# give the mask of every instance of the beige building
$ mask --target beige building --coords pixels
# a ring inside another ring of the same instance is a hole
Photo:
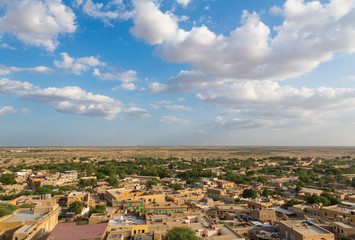
[[[334,234],[325,229],[314,224],[308,224],[304,221],[300,220],[294,220],[296,221],[290,220],[292,221],[280,221],[280,231],[281,239],[290,240],[334,240]]]
[[[51,232],[58,223],[58,218],[59,206],[52,200],[44,200],[37,202],[36,206],[32,209],[28,208],[16,210],[13,214],[0,218],[0,230],[3,231],[2,239],[8,239],[19,240],[24,239],[28,240],[33,239],[37,239],[42,236],[46,233]]]
[[[234,187],[234,183],[229,181],[218,179],[216,180],[215,181],[218,186],[218,188],[227,189],[233,189]]]
[[[334,232],[339,235],[352,239],[355,239],[355,227],[351,225],[341,222],[334,222],[332,223]]]
[[[321,216],[326,218],[335,220],[337,216],[341,216],[344,218],[349,217],[350,219],[351,212],[352,211],[348,208],[344,206],[340,205],[331,205],[333,206],[322,207],[321,210]]]
[[[276,220],[276,211],[272,209],[256,209],[258,210],[253,210],[253,212],[251,214],[252,218],[259,221],[272,221]]]
[[[74,192],[70,192],[67,196],[67,206],[69,206],[72,202],[77,201],[82,201],[87,208],[90,204],[90,193],[88,192],[80,192],[72,191]]]

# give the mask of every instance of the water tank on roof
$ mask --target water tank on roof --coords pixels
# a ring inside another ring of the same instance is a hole
[[[307,225],[310,226],[312,225],[312,222],[310,221],[306,221]]]

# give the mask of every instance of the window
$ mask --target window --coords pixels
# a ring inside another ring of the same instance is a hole
[[[134,234],[136,234],[136,230],[134,230]]]
[[[145,230],[142,230],[142,233],[145,233]]]

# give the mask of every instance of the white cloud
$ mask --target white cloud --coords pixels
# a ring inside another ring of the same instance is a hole
[[[83,72],[87,71],[89,68],[97,66],[104,65],[103,63],[102,63],[96,58],[92,56],[88,57],[84,57],[76,59],[73,58],[68,55],[68,53],[62,53],[60,54],[64,60],[60,61],[55,60],[54,62],[54,66],[58,68],[60,68],[75,74],[79,75]]]
[[[0,19],[0,32],[12,34],[24,43],[35,46],[40,46],[44,47],[49,51],[54,51],[59,43],[57,39],[60,34],[64,34],[73,33],[76,29],[75,16],[71,9],[63,4],[61,0],[27,0],[25,1],[17,0],[5,2],[5,13]]]
[[[170,13],[162,13],[158,8],[152,1],[148,0],[132,0],[133,4],[135,8],[136,13],[133,19],[134,21],[134,26],[131,30],[132,34],[136,37],[146,40],[150,44],[160,44],[165,41],[175,39],[178,29],[177,19]]]
[[[28,68],[27,70],[33,73],[40,74],[51,74],[55,73],[55,70],[47,67],[45,66],[39,66],[32,68]]]
[[[26,82],[14,81],[4,78],[0,79],[0,95],[24,95],[26,94],[30,91],[36,88],[35,86],[30,83]]]
[[[192,1],[190,0],[177,0],[177,2],[185,7]]]
[[[132,30],[133,35],[144,40],[149,43],[158,45],[157,49],[166,60],[179,63],[189,63],[192,67],[192,72],[199,72],[207,76],[207,81],[219,81],[223,79],[230,81],[251,80],[282,80],[302,75],[316,68],[320,63],[331,60],[335,53],[353,53],[355,49],[355,2],[351,0],[334,0],[323,4],[318,1],[287,0],[282,8],[270,10],[282,15],[284,19],[282,25],[269,27],[263,23],[257,13],[243,12],[241,25],[233,30],[227,35],[217,35],[205,26],[193,27],[189,32],[178,27],[178,18],[170,13],[164,13],[150,0],[138,1],[134,4],[136,8],[135,25]],[[151,85],[150,93],[170,91],[169,86],[155,84]],[[189,80],[203,82],[205,77],[201,76]],[[179,90],[186,90],[182,86]],[[184,81],[182,77],[177,79]]]
[[[271,125],[272,122],[269,120],[258,119],[244,120],[237,118],[232,119],[230,120],[226,120],[219,116],[217,116],[216,120],[211,122],[208,127],[211,128],[223,128],[228,130],[245,129],[259,128],[263,127],[267,125]]]
[[[137,88],[134,83],[122,83],[122,84],[111,89],[114,91],[121,89],[125,90],[129,90],[132,91],[137,89]]]
[[[130,70],[122,72],[112,72],[101,73],[98,68],[94,69],[94,76],[95,76],[102,80],[121,81],[127,83],[131,82],[136,81],[138,80],[137,76],[137,72],[133,70]]]
[[[168,92],[169,90],[169,86],[167,84],[163,84],[156,82],[152,82],[154,83],[150,83],[147,90],[149,94],[150,93],[159,93]]]
[[[178,111],[186,111],[190,112],[194,110],[189,107],[187,107],[182,105],[178,105],[174,104],[175,105],[165,105],[164,108],[169,110]]]
[[[0,43],[0,48],[8,49],[13,50],[15,50],[15,48],[11,46],[6,43]]]
[[[0,79],[0,95],[17,95],[21,96],[26,100],[41,102],[54,107],[57,111],[65,113],[76,114],[94,117],[98,117],[108,119],[114,119],[121,110],[122,103],[119,101],[104,95],[96,95],[81,89],[81,88],[75,86],[71,86],[60,88],[53,87],[42,89],[27,82],[22,82],[5,79]]]
[[[231,84],[225,84],[223,88],[212,90],[210,89],[202,90],[196,95],[199,100],[210,102],[219,105],[230,107],[234,113],[238,115],[241,120],[232,122],[239,125],[248,124],[255,124],[254,126],[273,120],[277,121],[281,120],[304,119],[314,122],[336,117],[342,112],[353,110],[355,109],[355,88],[341,88],[319,87],[314,89],[308,88],[297,88],[290,86],[280,86],[277,82],[267,81],[245,81]],[[222,122],[225,120],[221,117],[217,119]]]
[[[133,117],[141,118],[150,117],[151,115],[147,110],[140,108],[134,107],[130,107],[132,108],[125,109],[124,112],[129,115]]]
[[[164,123],[173,124],[181,124],[186,125],[184,124],[189,124],[190,122],[191,121],[187,120],[173,116],[163,116],[160,118],[160,122]]]
[[[17,110],[11,106],[2,106],[4,107],[0,107],[0,117],[1,115],[12,114],[26,114],[30,112],[30,110],[25,108],[23,108],[19,110]]]
[[[13,67],[8,67],[2,64],[0,64],[0,75],[7,75],[14,71],[16,72],[17,71],[22,71],[22,69],[21,68]]]
[[[161,105],[167,104],[171,104],[171,102],[167,100],[163,100],[159,101],[154,101],[149,105],[153,108],[156,109],[160,109],[161,107]]]
[[[95,3],[91,0],[85,0],[87,1],[81,0],[79,1],[77,0],[75,4],[73,4],[77,7],[82,7],[83,12],[88,15],[94,18],[98,18],[103,20],[106,24],[110,24],[110,20],[116,19],[125,20],[129,19],[129,18],[133,17],[134,12],[127,9],[127,7],[123,2],[122,0],[118,0],[108,1],[106,4],[102,3]]]

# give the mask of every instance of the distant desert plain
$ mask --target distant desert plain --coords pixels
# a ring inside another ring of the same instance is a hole
[[[233,158],[243,159],[254,158],[263,158],[279,156],[290,157],[312,157],[328,159],[334,159],[338,157],[348,156],[355,159],[355,147],[230,147],[232,146],[224,147],[162,147],[139,146],[135,147],[44,147],[0,148],[0,165],[5,166],[20,164],[56,163],[69,161],[73,159],[83,159],[105,161],[113,160],[122,161],[133,160],[140,157],[165,158],[174,157],[187,160],[194,159],[198,160],[202,158],[220,158],[224,159]]]

